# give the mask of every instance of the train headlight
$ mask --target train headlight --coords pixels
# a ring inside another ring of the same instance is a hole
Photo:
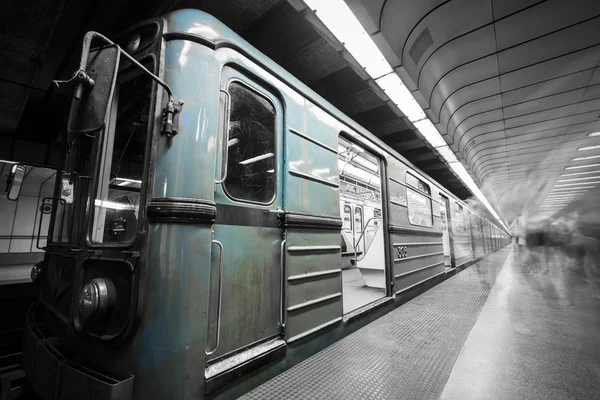
[[[38,279],[42,272],[42,270],[40,264],[35,264],[32,269],[30,275],[32,282],[36,282]]]
[[[109,279],[99,278],[94,278],[84,286],[80,294],[79,301],[79,312],[80,322],[84,324],[87,321],[100,318],[108,314],[113,309],[115,301],[115,291],[114,284]]]

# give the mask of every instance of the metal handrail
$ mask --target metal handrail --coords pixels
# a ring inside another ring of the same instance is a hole
[[[285,246],[288,239],[283,239],[280,246],[281,251],[280,256],[280,267],[281,273],[280,297],[281,301],[280,316],[280,321],[282,329],[286,328],[285,327],[285,306],[284,291],[285,273],[285,269],[284,265],[285,261]]]
[[[223,281],[223,262],[224,249],[222,244],[220,241],[213,239],[211,243],[219,245],[219,292],[218,301],[217,322],[216,343],[214,348],[210,351],[205,351],[206,355],[210,355],[214,354],[217,350],[219,346],[220,342],[221,318],[222,295]]]
[[[358,244],[364,235],[368,226],[372,220],[382,220],[382,218],[380,217],[370,217],[372,218],[368,219],[357,241],[355,238],[355,236],[354,232],[352,232],[353,240],[355,241],[354,246],[354,257],[356,264],[357,268],[358,266],[358,259],[357,250]],[[366,255],[368,249],[365,249],[363,253],[363,258],[362,256],[361,261]]]
[[[363,252],[363,253],[362,257],[357,261],[361,261],[366,255],[372,244],[372,240],[371,242]],[[375,231],[375,235],[380,228],[384,225],[382,224],[380,224]],[[366,225],[365,230],[363,233],[363,235],[366,231],[366,227],[367,227],[370,220],[369,220]],[[382,220],[382,218],[371,218],[374,219]]]

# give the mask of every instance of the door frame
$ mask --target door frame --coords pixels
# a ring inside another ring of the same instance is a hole
[[[280,251],[285,251],[285,229],[278,224],[279,214],[283,212],[285,191],[284,186],[284,132],[285,110],[284,103],[277,91],[257,79],[250,73],[238,66],[227,64],[221,71],[221,79],[219,95],[225,97],[226,101],[219,101],[219,124],[215,166],[215,202],[218,208],[235,208],[246,209],[257,215],[262,214],[265,220],[275,221],[279,232],[279,239],[272,245]],[[273,107],[275,111],[275,131],[273,148],[275,159],[275,187],[273,199],[269,202],[261,203],[248,200],[238,199],[230,195],[224,185],[227,175],[227,145],[231,104],[230,85],[235,82],[266,99]],[[271,267],[278,270],[281,275],[278,280],[280,286],[277,294],[279,298],[277,310],[278,320],[277,332],[246,343],[234,349],[227,349],[224,353],[218,349],[220,343],[223,293],[223,279],[225,275],[222,257],[226,257],[227,249],[219,240],[224,240],[214,235],[219,226],[228,225],[236,226],[236,223],[220,223],[220,218],[226,218],[223,213],[217,212],[217,218],[213,226],[213,238],[211,250],[211,276],[214,269],[218,267],[219,283],[216,293],[218,300],[212,294],[214,287],[209,294],[209,304],[213,301],[217,300],[217,306],[216,336],[212,334],[208,335],[206,347],[206,363],[215,363],[219,361],[277,337],[283,338],[284,330],[283,312],[285,305],[284,289],[285,279],[285,269],[281,263],[283,258],[281,253],[276,257],[278,262]],[[214,308],[209,306],[209,318],[211,318]],[[273,226],[264,224],[263,228],[273,228]],[[260,228],[263,225],[254,225]],[[210,346],[215,343],[214,349]]]

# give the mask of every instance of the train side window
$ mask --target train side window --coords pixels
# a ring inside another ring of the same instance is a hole
[[[406,176],[407,190],[408,216],[409,224],[427,227],[432,227],[433,225],[432,201],[430,195],[431,191],[429,185],[407,172]]]
[[[464,219],[463,206],[457,203],[456,202],[457,210],[458,211],[452,210],[452,221],[455,232],[461,232],[465,231],[465,224]]]
[[[235,200],[257,203],[267,204],[272,202],[275,196],[276,182],[276,162],[275,145],[276,113],[275,106],[266,97],[238,82],[234,82],[229,85],[230,107],[228,122],[227,163],[227,176],[223,184],[224,191]]]
[[[360,206],[354,206],[354,232],[355,240],[358,241],[355,245],[357,250],[361,251],[365,250],[363,246],[365,239],[363,232],[363,208]]]
[[[352,209],[350,205],[348,204],[344,204],[343,209],[343,230],[350,231],[352,232],[352,226],[353,228],[352,221]]]

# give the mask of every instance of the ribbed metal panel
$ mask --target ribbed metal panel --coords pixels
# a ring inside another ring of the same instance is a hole
[[[340,237],[339,232],[326,232],[306,229],[300,230],[288,229],[286,235],[286,251],[285,255],[286,277],[286,340],[292,340],[305,334],[342,316],[342,291]]]

